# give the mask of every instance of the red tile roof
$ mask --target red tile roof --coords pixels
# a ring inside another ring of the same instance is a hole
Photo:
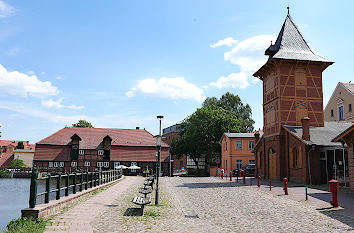
[[[5,146],[7,147],[11,145],[15,147],[17,146],[19,141],[15,140],[0,140],[0,146],[3,147],[1,146]],[[29,141],[22,141],[24,145],[24,149],[27,150],[33,150],[35,149],[35,145],[33,144],[29,144]]]
[[[11,161],[13,160],[13,154],[15,153],[11,152],[7,152],[5,153],[1,153],[0,156],[0,167],[7,167],[11,165]]]
[[[150,133],[144,129],[123,129],[101,128],[85,128],[69,127],[65,127],[37,143],[43,145],[71,145],[71,138],[75,133],[81,138],[80,145],[79,144],[80,149],[94,149],[98,148],[102,141],[105,136],[109,135],[112,139],[111,145],[124,146],[156,146],[156,138]],[[168,147],[167,143],[163,143],[162,147]]]

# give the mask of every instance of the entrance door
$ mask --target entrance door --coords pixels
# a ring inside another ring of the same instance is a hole
[[[269,177],[270,179],[274,179],[276,176],[276,153],[271,153],[273,154],[269,154]]]

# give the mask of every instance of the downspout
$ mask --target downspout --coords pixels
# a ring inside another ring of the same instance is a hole
[[[312,181],[311,170],[310,164],[311,166],[310,159],[310,152],[314,150],[315,150],[316,146],[314,143],[311,148],[312,149],[309,149],[307,154],[308,156],[307,161],[308,159],[308,169],[310,185],[312,185]]]
[[[232,172],[233,171],[232,168],[232,139],[230,139],[230,171]]]

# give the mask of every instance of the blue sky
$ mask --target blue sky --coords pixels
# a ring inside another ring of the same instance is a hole
[[[244,103],[249,103],[252,108],[257,129],[263,126],[262,107],[262,84],[249,75],[265,62],[264,50],[279,32],[286,15],[286,7],[289,2],[291,15],[312,47],[318,54],[336,62],[323,73],[324,107],[338,82],[354,80],[351,68],[353,63],[354,37],[352,10],[354,6],[353,1],[255,1],[209,1],[205,0],[123,1],[38,1],[0,0],[0,119],[2,135],[1,139],[29,140],[34,143],[65,126],[69,126],[80,119],[87,119],[96,127],[134,128],[140,126],[155,134],[159,131],[156,115],[164,114],[163,127],[171,125],[191,114],[200,106],[205,97],[219,96],[228,91],[239,95]]]

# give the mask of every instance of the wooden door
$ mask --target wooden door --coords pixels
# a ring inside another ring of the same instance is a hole
[[[269,154],[269,177],[270,179],[274,179],[276,176],[276,153],[272,153],[274,154]]]

